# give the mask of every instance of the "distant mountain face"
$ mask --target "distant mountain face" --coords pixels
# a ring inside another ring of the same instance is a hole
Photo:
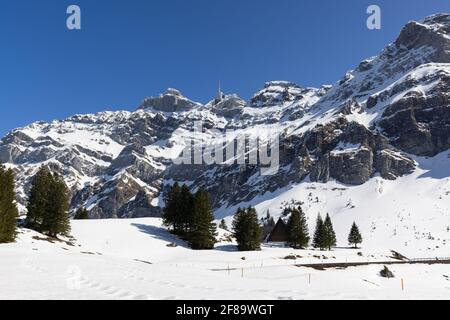
[[[415,171],[414,156],[433,157],[450,148],[450,14],[438,14],[406,25],[394,43],[390,44],[378,55],[362,62],[335,85],[318,88],[305,88],[292,83],[280,81],[269,82],[247,102],[235,95],[221,94],[205,105],[190,100],[173,88],[158,97],[146,98],[135,112],[105,112],[93,115],[77,115],[67,119],[50,123],[38,122],[11,132],[0,141],[0,162],[16,170],[17,178],[18,200],[23,211],[31,178],[43,164],[63,175],[72,192],[72,208],[86,206],[93,218],[156,216],[160,214],[164,190],[175,181],[187,183],[193,190],[204,188],[209,191],[216,208],[231,207],[300,182],[326,182],[333,180],[349,185],[360,185],[377,175],[384,179],[393,180]],[[177,165],[173,163],[185,146],[185,137],[192,135],[192,129],[196,121],[201,121],[205,129],[232,130],[240,135],[268,132],[280,134],[280,169],[273,175],[261,176],[259,166],[234,164],[220,165]]]

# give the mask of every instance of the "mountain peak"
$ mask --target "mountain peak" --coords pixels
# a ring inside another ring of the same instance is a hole
[[[396,47],[405,47],[408,49],[416,49],[424,46],[428,46],[440,51],[448,51],[450,38],[450,14],[441,13],[427,17],[420,22],[413,21],[408,23],[402,30],[395,43]],[[450,61],[450,57],[447,54],[448,61],[433,61],[436,62],[442,62],[446,63]]]
[[[164,94],[162,94],[158,97],[148,97],[144,99],[139,108],[140,109],[146,109],[151,108],[158,111],[168,112],[172,112],[185,111],[201,105],[193,101],[182,95],[182,94],[179,90],[172,88],[168,88]]]
[[[179,97],[183,97],[182,92],[177,89],[172,88],[168,88],[164,94],[165,95],[170,95]]]

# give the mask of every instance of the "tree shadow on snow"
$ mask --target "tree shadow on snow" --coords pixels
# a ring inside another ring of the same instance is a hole
[[[139,231],[148,235],[155,239],[164,241],[165,243],[166,241],[169,246],[172,242],[173,243],[177,246],[185,248],[189,248],[189,246],[182,240],[176,236],[170,233],[166,230],[162,228],[149,225],[141,224],[135,224],[137,223],[131,225],[139,229]]]
[[[215,247],[214,250],[226,252],[237,252],[237,246],[235,245],[229,244],[231,245],[220,245]]]

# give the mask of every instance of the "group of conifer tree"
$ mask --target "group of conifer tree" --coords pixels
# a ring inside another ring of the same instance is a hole
[[[288,236],[288,245],[293,248],[298,249],[304,249],[308,247],[310,239],[306,217],[300,205],[296,205],[285,208],[283,214],[285,216],[290,216],[287,224]],[[319,213],[317,220],[312,244],[314,248],[322,250],[331,250],[332,247],[336,246],[336,236],[330,216],[327,214],[324,221]],[[349,244],[357,248],[358,244],[362,243],[362,238],[357,225],[353,223],[348,239]]]
[[[313,241],[313,246],[322,250],[326,249],[331,250],[332,247],[336,246],[336,235],[332,223],[330,216],[327,213],[325,220],[323,220],[319,213],[316,224],[316,228]],[[356,248],[357,248],[358,244],[362,243],[363,239],[358,227],[355,222],[352,225],[348,238],[348,243]]]
[[[27,227],[36,231],[46,234],[51,237],[56,237],[59,235],[69,235],[70,229],[69,204],[69,191],[63,179],[58,174],[50,172],[46,167],[42,167],[33,178],[29,195],[27,207],[27,214],[25,222]]]
[[[67,187],[62,178],[56,174],[52,173],[46,168],[42,167],[34,177],[32,181],[32,185],[30,190],[27,208],[28,212],[25,221],[26,227],[37,231],[46,234],[51,237],[56,237],[59,235],[68,235],[70,231],[69,204],[69,192]],[[3,166],[0,166],[0,243],[14,242],[16,235],[18,212],[15,199],[14,180],[14,172],[10,169],[6,170]]]
[[[316,226],[313,238],[313,247],[318,248],[322,250],[326,249],[331,250],[332,247],[336,246],[336,236],[330,216],[327,214],[324,221],[319,213],[316,223]]]
[[[217,231],[217,226],[214,222],[214,217],[212,207],[208,193],[204,190],[200,190],[194,194],[190,191],[189,187],[185,185],[181,186],[176,182],[170,189],[166,196],[165,201],[166,206],[163,211],[163,221],[164,225],[170,228],[173,233],[181,237],[187,241],[193,249],[201,250],[214,248],[216,241]]]
[[[310,238],[308,234],[308,228],[306,218],[300,206],[297,207],[285,209],[291,214],[288,222],[289,240],[289,245],[294,248],[301,249],[305,248],[309,245]],[[324,221],[319,213],[316,223],[315,231],[313,237],[313,247],[322,250],[331,250],[331,248],[336,246],[337,239],[330,216],[327,214]],[[356,224],[357,223],[353,223],[348,239],[349,244],[354,245],[356,249],[358,244],[362,243],[362,237]]]
[[[14,175],[11,169],[6,170],[3,166],[0,166],[0,243],[4,243],[13,242],[16,236],[16,221],[18,217],[18,211],[15,202],[14,179]]]

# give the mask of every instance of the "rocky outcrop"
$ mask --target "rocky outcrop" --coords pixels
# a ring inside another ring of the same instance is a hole
[[[339,120],[320,127],[312,131],[306,139],[305,144],[313,153],[318,159],[314,167],[312,168],[310,177],[311,181],[327,182],[332,179],[351,185],[358,185],[363,184],[378,173],[384,178],[389,179],[396,178],[411,173],[415,168],[414,163],[408,156],[402,155],[391,146],[386,138],[376,133],[355,122],[348,123],[344,118],[340,118]]]
[[[159,111],[168,112],[172,112],[185,111],[198,106],[198,104],[188,99],[182,95],[180,91],[170,88],[164,94],[159,97],[153,97],[147,98],[142,102],[141,107],[143,109],[148,108],[152,108]]]
[[[441,73],[434,73],[417,80],[417,84],[433,87],[426,94],[420,90],[416,90],[410,91],[401,98],[395,101],[388,106],[383,113],[378,125],[389,138],[396,147],[406,152],[421,156],[433,156],[450,148],[450,72],[445,74]]]
[[[215,101],[212,106],[211,111],[216,114],[228,118],[234,118],[241,115],[245,106],[246,106],[246,102],[240,98],[236,95],[229,95]]]

